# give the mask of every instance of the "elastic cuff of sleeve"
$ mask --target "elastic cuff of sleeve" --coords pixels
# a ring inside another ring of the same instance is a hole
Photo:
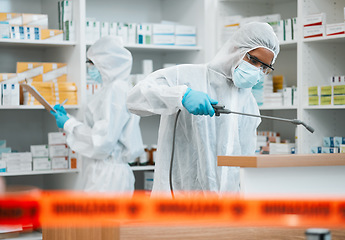
[[[182,100],[180,102],[181,106],[180,107],[184,106],[183,105],[184,100],[185,98],[191,90],[188,86],[184,85],[182,85],[178,87],[181,88],[182,96]]]
[[[69,134],[73,132],[73,129],[77,126],[82,125],[82,123],[73,118],[69,118],[65,123],[64,126],[64,130],[67,131],[65,132]]]

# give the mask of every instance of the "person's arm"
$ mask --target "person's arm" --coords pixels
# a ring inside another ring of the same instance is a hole
[[[147,116],[155,114],[162,114],[168,115],[176,113],[177,110],[183,108],[182,101],[184,95],[188,87],[185,85],[178,85],[177,80],[177,68],[173,68],[165,69],[157,71],[151,74],[143,80],[136,85],[129,93],[127,100],[127,106],[130,111],[131,112],[140,116]]]
[[[101,107],[104,108],[102,118],[95,122],[92,128],[80,122],[73,118],[69,119],[64,125],[64,129],[67,134],[67,143],[71,148],[73,150],[85,156],[90,158],[103,159],[109,156],[114,148],[114,147],[119,139],[124,126],[128,120],[129,114],[126,108],[124,100],[125,96],[121,91],[112,90],[115,92],[111,96],[107,96]]]

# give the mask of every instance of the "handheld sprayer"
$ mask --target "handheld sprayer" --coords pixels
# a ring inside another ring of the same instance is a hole
[[[313,128],[302,121],[297,119],[288,119],[269,116],[251,114],[238,112],[235,112],[228,109],[225,109],[225,106],[221,105],[212,105],[215,111],[215,116],[219,117],[221,113],[222,114],[236,114],[248,116],[252,117],[256,117],[274,120],[288,122],[292,123],[296,125],[301,125],[305,127],[308,131],[312,133],[314,132],[314,128]],[[171,193],[174,199],[174,195],[172,183],[172,171],[174,154],[175,140],[175,136],[176,128],[178,117],[181,111],[180,109],[177,113],[174,126],[173,142],[171,159],[169,173],[169,181]]]

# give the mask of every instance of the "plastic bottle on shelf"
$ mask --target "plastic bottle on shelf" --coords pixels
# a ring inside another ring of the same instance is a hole
[[[147,145],[144,145],[144,153],[140,156],[139,161],[139,165],[142,166],[148,165],[150,158],[149,159],[150,151],[151,150],[149,150]]]
[[[155,165],[156,157],[157,149],[157,145],[155,144],[151,146],[151,159],[150,163],[151,165]]]

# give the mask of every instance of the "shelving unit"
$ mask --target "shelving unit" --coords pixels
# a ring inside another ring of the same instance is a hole
[[[299,129],[298,134],[299,148],[303,148],[303,152],[307,154],[312,146],[322,146],[322,138],[330,136],[345,136],[345,129],[343,125],[345,114],[345,106],[308,106],[307,94],[309,86],[324,85],[330,85],[330,79],[333,75],[345,75],[345,51],[344,47],[345,39],[345,35],[305,39],[301,39],[298,44],[299,49],[298,52],[298,87],[301,91],[299,96],[301,97],[300,102],[302,107],[298,109],[298,116],[306,121],[316,129],[313,135]],[[325,12],[326,14],[327,23],[337,23],[344,22],[344,13],[345,1],[341,0],[330,1],[312,0],[306,1],[299,1],[298,6],[300,17],[316,13]]]
[[[143,171],[154,170],[155,168],[155,166],[153,165],[149,165],[147,166],[133,166],[130,168],[134,171]]]
[[[218,22],[220,22],[221,17],[226,16],[231,16],[240,15],[243,17],[259,16],[280,13],[282,19],[292,18],[297,16],[297,0],[289,0],[285,1],[275,0],[266,0],[256,1],[244,0],[240,1],[234,0],[218,0],[217,7]],[[299,41],[295,40],[293,41],[285,41],[280,44],[280,52],[274,65],[275,69],[273,73],[275,75],[284,75],[285,79],[284,81],[287,86],[297,86],[297,52]],[[293,143],[295,139],[295,125],[287,123],[273,121],[271,120],[263,119],[258,129],[260,131],[272,131],[279,132],[283,139],[288,139]],[[297,106],[286,107],[286,106],[263,105],[259,107],[261,114],[264,115],[293,119],[297,119]]]
[[[16,61],[68,62],[68,80],[76,82],[78,89],[79,106],[65,106],[69,112],[81,120],[83,116],[83,107],[86,103],[86,68],[85,63],[87,47],[91,45],[86,38],[85,31],[86,19],[92,17],[99,21],[145,23],[158,23],[164,20],[173,21],[180,24],[197,26],[198,46],[179,46],[133,45],[124,46],[133,53],[133,65],[132,74],[142,74],[141,61],[145,59],[152,59],[154,70],[161,69],[164,63],[205,63],[212,55],[209,50],[204,48],[206,43],[213,40],[207,29],[213,29],[214,24],[209,21],[210,17],[207,12],[209,3],[205,0],[201,1],[194,0],[190,1],[179,0],[175,1],[149,0],[112,1],[108,0],[73,0],[73,12],[76,31],[76,41],[72,42],[65,41],[61,42],[51,41],[29,41],[5,39],[0,39],[0,50],[2,54],[0,61],[0,72],[16,72],[15,65]],[[1,117],[0,124],[1,139],[7,139],[7,145],[18,151],[29,151],[29,146],[36,144],[47,144],[47,133],[58,131],[54,118],[40,106],[0,106]],[[3,174],[9,184],[22,182],[50,189],[66,189],[73,188],[79,174],[65,175],[71,171],[65,172],[48,171],[42,172]],[[48,13],[49,21],[49,28],[58,29],[58,19],[57,0],[33,0],[29,2],[22,0],[13,1],[5,0],[8,4],[0,11],[7,12]],[[159,116],[142,117],[140,124],[144,143],[150,146],[157,143],[159,122]],[[153,171],[155,166],[137,166],[132,168],[136,176],[143,175],[143,171]]]
[[[288,106],[289,107],[285,106],[260,106],[259,109],[262,110],[297,110],[297,106],[290,106],[292,107]]]
[[[67,169],[65,170],[55,170],[39,171],[21,172],[4,172],[0,173],[0,176],[16,176],[33,175],[38,175],[53,174],[70,173],[78,173],[79,171],[79,169]]]
[[[167,45],[163,45],[143,44],[125,44],[124,47],[131,51],[134,50],[139,51],[143,51],[148,52],[157,50],[158,51],[200,51],[202,48],[199,46],[181,46]],[[92,43],[88,43],[85,45],[90,46],[92,45]]]
[[[297,127],[298,145],[299,153],[308,153],[310,147],[314,145],[320,145],[323,136],[345,135],[345,130],[341,125],[345,115],[345,106],[339,106],[328,107],[322,106],[307,106],[306,93],[309,85],[325,84],[331,75],[344,74],[345,50],[344,46],[345,36],[337,36],[309,39],[303,39],[301,20],[304,15],[325,11],[327,15],[327,21],[334,22],[340,21],[341,12],[345,4],[345,0],[336,0],[331,3],[320,0],[263,0],[259,1],[243,0],[221,0],[215,1],[203,0],[177,1],[147,0],[114,1],[106,0],[73,0],[74,19],[76,24],[76,42],[25,41],[0,39],[0,49],[2,56],[0,60],[0,72],[15,72],[15,62],[20,61],[46,61],[67,62],[69,68],[68,79],[77,83],[79,91],[79,106],[66,106],[69,112],[81,119],[86,98],[85,86],[86,72],[85,60],[86,56],[86,50],[89,44],[85,36],[85,19],[93,17],[99,21],[128,22],[142,23],[146,22],[157,23],[163,20],[172,21],[182,24],[197,26],[198,45],[194,47],[160,46],[150,45],[125,45],[131,51],[134,59],[133,64],[132,74],[142,74],[141,63],[142,59],[152,59],[154,70],[161,69],[164,63],[204,63],[210,61],[217,52],[216,24],[219,16],[230,15],[241,15],[245,17],[269,14],[280,13],[283,19],[294,17],[299,17],[299,24],[298,41],[281,43],[281,50],[275,65],[275,73],[284,75],[288,86],[297,85],[299,102],[297,106],[289,107],[264,106],[260,108],[264,115],[269,115],[294,119],[301,119],[316,129],[313,135],[307,132],[302,127]],[[1,106],[0,130],[2,138],[8,140],[8,145],[19,151],[28,151],[31,144],[42,144],[47,143],[47,133],[57,131],[54,118],[40,106]],[[10,3],[3,11],[18,12],[47,13],[49,17],[50,28],[57,28],[57,0],[34,0],[29,3],[25,0],[14,1],[4,0]],[[157,143],[159,116],[143,117],[140,123],[144,143],[150,146]],[[270,130],[280,132],[290,139],[294,141],[295,125],[264,120],[258,129]],[[147,170],[153,172],[154,166],[138,167],[131,168],[137,174]],[[62,174],[54,174],[63,187],[68,185]],[[52,174],[47,173],[41,175],[42,180]],[[11,174],[11,178],[17,178]],[[45,186],[49,188],[49,183]]]
[[[41,40],[25,40],[7,39],[0,39],[0,42],[1,46],[21,46],[40,47],[54,47],[71,46],[75,46],[76,44],[76,42],[66,41],[61,41]]]
[[[42,106],[37,105],[33,106],[25,105],[21,105],[19,106],[0,106],[0,110],[2,109],[6,110],[4,109],[10,109],[14,110],[12,109],[27,110],[32,110],[36,109],[38,110],[42,110],[45,108]],[[64,108],[67,109],[77,109],[81,107],[78,105],[65,105]]]
[[[82,45],[80,22],[80,18],[86,9],[82,7],[83,1],[74,1],[73,13],[76,18],[76,41],[26,40],[0,39],[0,51],[2,56],[0,60],[0,72],[11,73],[16,71],[16,62],[66,62],[68,65],[68,81],[75,82],[78,88],[78,93],[79,105],[64,105],[69,112],[79,117],[83,99],[85,92],[84,88],[85,70],[85,45]],[[48,132],[58,132],[54,117],[41,106],[0,106],[0,124],[1,139],[6,139],[9,147],[20,152],[25,152],[30,151],[30,145],[48,144]],[[17,184],[23,184],[36,186],[45,189],[73,189],[78,174],[68,174],[71,173],[78,173],[80,169],[79,162],[77,170],[63,170],[37,171],[21,173],[16,172],[10,173],[0,173],[0,176],[4,176],[8,185]],[[5,0],[2,4],[1,12],[34,13],[39,13],[48,14],[49,29],[58,29],[58,17],[57,0],[34,0],[29,2],[25,0]]]
[[[322,146],[322,137],[331,136],[345,136],[345,129],[342,124],[345,117],[345,106],[308,106],[307,92],[309,86],[324,85],[330,85],[330,77],[336,75],[344,75],[345,63],[345,35],[331,36],[304,39],[302,21],[303,17],[308,15],[322,12],[326,13],[327,23],[337,23],[344,22],[344,14],[345,0],[328,1],[318,0],[291,0],[287,1],[273,0],[250,1],[224,0],[218,2],[218,12],[220,16],[231,15],[241,15],[246,17],[280,13],[283,19],[294,17],[298,16],[298,38],[296,42],[285,42],[281,43],[281,50],[276,62],[274,74],[280,74],[284,75],[288,86],[293,85],[298,86],[298,103],[296,107],[289,108],[264,106],[260,108],[264,115],[272,115],[278,117],[294,118],[301,119],[316,129],[313,135],[300,126],[297,127],[297,143],[298,153],[309,153],[311,146]],[[272,121],[266,121],[264,119],[258,129],[272,130],[280,132],[289,135],[291,139],[294,135],[295,129],[294,125],[276,123]]]

